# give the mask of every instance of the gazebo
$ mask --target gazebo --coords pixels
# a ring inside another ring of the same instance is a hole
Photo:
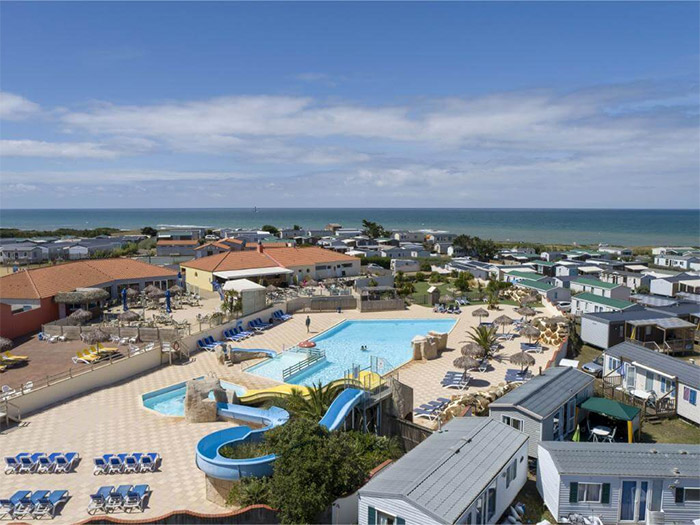
[[[615,422],[621,421],[626,423],[627,431],[627,441],[631,444],[634,440],[634,430],[641,434],[641,430],[640,417],[641,409],[620,402],[605,398],[597,397],[591,397],[581,404],[580,408],[591,413],[597,414]]]

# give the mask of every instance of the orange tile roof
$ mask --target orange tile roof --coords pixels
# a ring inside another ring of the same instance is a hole
[[[76,290],[76,288],[96,286],[116,280],[173,277],[177,276],[177,271],[131,259],[114,258],[108,259],[85,260],[22,271],[0,277],[0,298],[9,299],[33,299],[51,297],[60,292]]]
[[[232,247],[224,242],[220,241],[212,241],[195,248],[195,250],[201,250],[211,246],[217,247],[221,249],[227,250],[231,250]]]
[[[241,251],[221,253],[181,263],[182,267],[211,272],[218,271],[231,271],[257,268],[306,266],[322,263],[357,261],[357,258],[322,248],[318,247],[306,247],[302,248],[290,247],[264,248],[263,254],[257,251]]]
[[[319,247],[277,247],[273,248],[266,248],[264,253],[272,258],[282,266],[286,267],[303,266],[307,266],[321,263],[344,262],[356,261],[359,260],[355,257]]]
[[[269,257],[256,251],[229,251],[181,263],[182,267],[196,269],[210,272],[219,271],[226,271],[241,270],[255,268],[263,268],[280,266]]]
[[[189,246],[198,244],[198,240],[159,240],[157,243],[158,246]]]

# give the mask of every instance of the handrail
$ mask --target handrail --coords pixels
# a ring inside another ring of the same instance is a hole
[[[320,361],[325,359],[326,355],[324,350],[315,350],[309,352],[309,357],[282,370],[283,381],[285,381],[294,375],[306,369]]]

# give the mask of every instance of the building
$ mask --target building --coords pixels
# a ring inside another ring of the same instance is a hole
[[[656,255],[654,258],[654,264],[658,266],[663,266],[678,270],[700,270],[700,255],[695,254],[693,255],[689,254],[683,255],[672,255],[667,253],[662,255]]]
[[[463,257],[467,255],[467,251],[464,247],[452,245],[447,248],[447,255],[451,257]]]
[[[420,264],[418,261],[410,259],[392,259],[390,263],[390,267],[393,272],[403,271],[404,273],[409,272],[418,272],[420,269]]]
[[[400,242],[408,242],[421,243],[425,241],[425,233],[420,231],[399,231],[392,233],[392,237],[396,240]]]
[[[360,259],[318,247],[281,247],[267,248],[259,244],[256,250],[232,251],[195,259],[181,264],[188,289],[205,294],[211,294],[227,281],[244,278],[272,284],[288,283],[294,281],[301,282],[307,279],[317,280],[334,277],[356,276],[360,274]]]
[[[571,314],[579,316],[588,313],[608,312],[621,311],[631,309],[641,309],[642,307],[629,301],[609,298],[591,293],[580,293],[571,297]]]
[[[659,295],[667,297],[675,297],[680,291],[683,284],[690,285],[699,278],[698,276],[690,273],[681,273],[676,275],[659,277],[651,281],[650,286],[650,292],[654,295]]]
[[[630,248],[619,247],[613,246],[599,246],[598,249],[599,252],[617,256],[620,257],[631,257],[633,254],[633,250]]]
[[[544,442],[539,445],[537,487],[547,507],[558,522],[572,514],[597,517],[605,524],[628,523],[693,523],[700,515],[700,446],[679,444],[641,444],[570,442]]]
[[[613,387],[620,386],[634,395],[649,399],[648,394],[653,392],[654,404],[661,402],[661,407],[674,411],[678,415],[700,425],[700,406],[698,396],[700,389],[700,367],[693,364],[630,342],[624,342],[607,349],[604,353],[603,378]]]
[[[632,291],[636,291],[640,288],[646,288],[648,291],[653,278],[651,275],[643,274],[639,272],[618,270],[607,270],[600,273],[600,280],[606,283],[623,286],[628,288]]]
[[[623,285],[606,282],[596,279],[580,277],[570,282],[570,288],[572,293],[588,293],[603,297],[622,300],[628,300],[630,296],[630,289]]]
[[[171,228],[158,230],[157,235],[157,240],[197,240],[205,237],[206,233],[206,228]]]
[[[501,280],[505,282],[515,283],[521,280],[531,280],[538,281],[545,278],[545,276],[537,273],[533,270],[525,269],[509,270],[507,269],[502,273]]]
[[[577,412],[577,406],[593,395],[594,377],[571,367],[553,367],[546,370],[493,402],[489,406],[489,417],[509,425],[529,436],[528,454],[533,457],[537,456],[537,446],[540,441],[561,440],[573,433],[580,418]]]
[[[161,240],[158,240],[156,244],[156,256],[186,256],[195,257],[197,247],[199,247],[199,240],[170,240],[165,239]]]
[[[465,523],[480,525],[497,522],[506,511],[525,483],[527,476],[527,435],[499,422],[487,418],[467,417],[451,419],[440,431],[433,434],[394,463],[384,468],[358,491],[358,524],[363,525],[393,524],[418,525]]]
[[[530,290],[546,298],[549,302],[554,303],[565,301],[569,301],[571,297],[570,291],[565,288],[555,286],[546,282],[527,279],[519,279],[515,284],[516,286]]]
[[[0,246],[0,256],[3,264],[10,265],[15,265],[38,264],[49,260],[49,248],[33,242],[29,241],[28,242],[8,243]]]
[[[467,258],[452,259],[446,266],[450,271],[455,270],[461,272],[468,272],[472,274],[474,278],[484,281],[489,280],[492,275],[497,275],[498,270],[496,266],[492,264],[474,260]]]
[[[452,233],[445,231],[428,231],[425,238],[427,242],[434,244],[439,243],[443,243],[452,244],[455,239],[458,235],[454,233]]]
[[[113,258],[81,261],[21,271],[0,277],[0,333],[4,337],[13,338],[40,330],[43,324],[65,317],[72,306],[54,302],[54,298],[57,293],[74,291],[78,288],[102,288],[108,291],[113,299],[118,299],[122,289],[126,287],[140,289],[152,284],[161,288],[166,288],[175,284],[177,279],[176,271],[131,259]]]
[[[555,270],[558,263],[542,260],[535,260],[528,263],[538,273],[547,276],[552,276],[556,275]]]
[[[381,247],[380,254],[381,257],[386,257],[392,259],[403,259],[411,257],[411,250],[399,247],[389,246]]]
[[[626,328],[626,324],[631,321],[642,320],[646,321],[664,318],[674,318],[673,315],[645,309],[630,309],[621,311],[590,313],[586,313],[581,316],[581,339],[586,343],[602,349],[606,349],[623,342],[630,333],[631,328]]]

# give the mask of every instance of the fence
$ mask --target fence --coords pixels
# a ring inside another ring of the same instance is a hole
[[[287,381],[291,377],[305,370],[326,358],[326,354],[324,350],[314,350],[309,352],[309,356],[305,359],[286,368],[282,372],[283,381]]]
[[[407,420],[397,418],[393,416],[387,417],[388,427],[388,435],[397,437],[401,442],[404,449],[408,452],[430,436],[433,432],[427,428]]]
[[[131,377],[161,365],[162,361],[162,353],[160,344],[155,344],[150,348],[134,350],[125,349],[122,358],[110,358],[100,362],[75,366],[56,374],[46,376],[37,380],[33,380],[31,385],[25,384],[16,393],[9,396],[6,400],[12,403],[22,415],[33,412],[94,389],[103,387]]]
[[[136,337],[138,341],[147,342],[165,341],[170,342],[177,340],[179,337],[178,329],[167,327],[162,328],[154,327],[119,327],[106,324],[102,324],[83,326],[66,326],[51,324],[42,325],[42,331],[49,336],[62,336],[69,340],[80,340],[82,334],[88,333],[98,329],[110,335],[118,336],[120,338],[129,338]]]
[[[360,300],[360,312],[371,312],[395,310],[405,310],[405,301],[399,297],[395,299],[365,300]]]
[[[324,311],[335,311],[339,308],[344,310],[357,308],[357,299],[353,296],[314,296],[310,297],[300,297],[288,300],[286,308],[288,313],[303,311],[319,312]]]
[[[205,514],[187,510],[177,510],[161,516],[138,519],[134,519],[132,515],[127,519],[103,515],[92,517],[78,523],[78,525],[119,524],[146,524],[185,525],[190,524],[213,525],[222,525],[226,524],[239,525],[245,524],[254,525],[277,524],[279,520],[277,511],[266,505],[253,505],[238,510],[217,514]]]

